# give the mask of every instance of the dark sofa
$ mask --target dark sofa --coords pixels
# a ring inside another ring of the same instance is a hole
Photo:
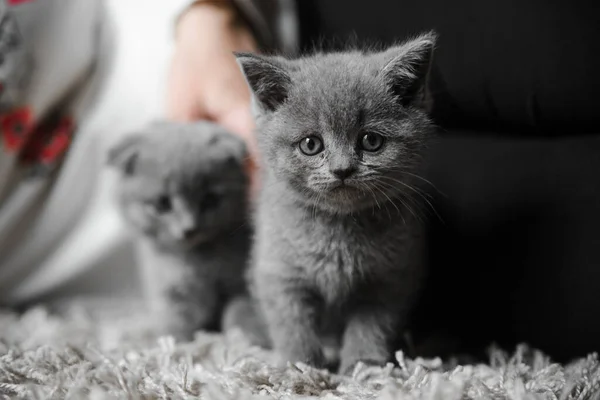
[[[429,247],[431,274],[426,293],[415,317],[416,332],[440,331],[457,337],[470,348],[479,348],[494,342],[509,348],[522,341],[548,352],[558,361],[600,350],[600,99],[600,4],[596,1],[528,0],[299,0],[303,46],[309,49],[316,40],[334,49],[346,38],[387,43],[433,28],[440,34],[434,69],[433,89],[436,107],[433,115],[440,128],[440,140],[432,149],[427,177],[437,188],[435,206],[442,219],[431,218]]]

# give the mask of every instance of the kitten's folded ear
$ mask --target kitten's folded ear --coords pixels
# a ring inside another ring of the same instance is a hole
[[[243,166],[249,156],[248,148],[244,140],[232,134],[229,134],[230,138],[228,145],[228,162],[236,165]]]
[[[437,35],[432,31],[393,47],[385,51],[379,55],[380,59],[384,61],[384,66],[381,71],[392,92],[399,100],[403,106],[413,105],[425,108],[429,108],[427,88],[428,81]]]
[[[250,53],[240,53],[236,52],[234,54],[250,88],[259,104],[260,108],[266,111],[273,111],[286,100],[291,83],[291,80],[282,62],[276,58],[261,56]]]
[[[110,166],[118,169],[125,174],[130,175],[134,173],[137,159],[144,139],[143,135],[135,134],[128,136],[121,140],[108,151],[107,164]]]

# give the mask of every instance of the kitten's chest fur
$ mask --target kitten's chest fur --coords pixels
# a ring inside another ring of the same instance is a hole
[[[276,259],[283,261],[286,267],[279,271],[270,271],[317,291],[329,306],[340,306],[351,297],[356,297],[357,293],[370,293],[381,286],[398,285],[411,281],[416,272],[413,267],[415,263],[413,249],[419,229],[414,220],[405,215],[383,209],[366,210],[356,215],[341,215],[335,216],[305,208],[291,202],[279,201],[275,202],[264,202],[259,213],[262,220],[257,235],[259,258],[263,260],[273,259],[272,263],[267,261],[257,268],[267,268],[271,265],[277,265]]]
[[[381,253],[380,246],[385,244],[373,236],[376,232],[375,225],[353,217],[337,217],[333,218],[321,216],[302,224],[299,233],[302,237],[297,237],[293,242],[297,243],[294,259],[303,260],[302,267],[306,276],[319,290],[328,303],[334,303],[347,296],[356,287],[369,281],[378,280],[391,266],[383,259],[385,255]],[[386,230],[387,227],[380,227]]]
[[[241,277],[246,266],[249,249],[249,239],[250,233],[248,227],[243,227],[234,231],[224,234],[216,239],[185,250],[169,251],[159,248],[144,240],[140,242],[144,278],[149,286],[155,290],[162,291],[174,286],[194,286],[198,281],[211,282],[219,287],[220,291],[230,294],[243,291],[244,282]]]

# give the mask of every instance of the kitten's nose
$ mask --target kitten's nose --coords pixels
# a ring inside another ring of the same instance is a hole
[[[356,170],[356,168],[351,167],[347,167],[345,168],[340,168],[332,169],[331,172],[334,176],[342,180],[346,179],[352,175]]]

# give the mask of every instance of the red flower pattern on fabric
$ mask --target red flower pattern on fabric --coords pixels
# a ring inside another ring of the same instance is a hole
[[[38,160],[46,164],[55,162],[62,157],[70,145],[74,128],[73,118],[65,117],[60,122],[54,131],[50,141],[43,149]]]
[[[49,165],[58,161],[64,154],[70,145],[74,128],[73,118],[65,117],[54,123],[43,125],[36,129],[24,149],[19,159],[24,163],[29,164],[40,164]]]
[[[17,5],[28,2],[32,1],[34,0],[9,0],[7,1],[9,5]]]
[[[21,164],[30,165],[41,165],[50,166],[59,161],[66,152],[71,143],[74,129],[74,120],[70,117],[52,118],[36,126],[33,121],[32,112],[29,107],[22,107],[0,116],[0,127],[4,151],[16,155]]]
[[[26,142],[31,133],[33,125],[32,120],[32,114],[30,108],[24,107],[15,110],[7,114],[0,115],[0,128],[2,132],[2,138],[5,149],[12,153],[15,152],[19,152]]]

